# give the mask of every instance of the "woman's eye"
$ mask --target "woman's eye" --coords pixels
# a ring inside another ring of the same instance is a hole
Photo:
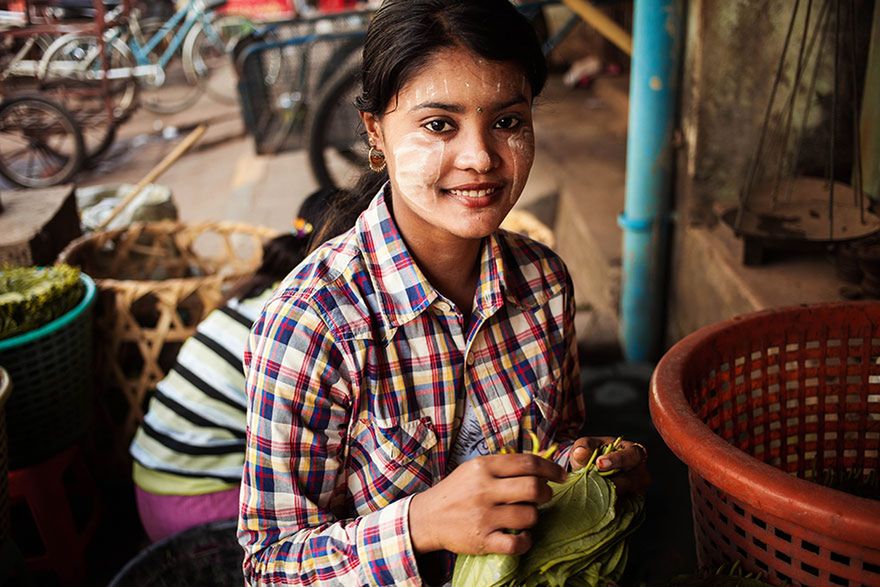
[[[512,116],[507,116],[502,118],[496,122],[496,128],[505,129],[512,129],[518,127],[522,121],[518,117]]]
[[[432,132],[436,133],[440,133],[445,132],[451,129],[451,125],[447,121],[441,120],[433,120],[424,125],[425,128]]]

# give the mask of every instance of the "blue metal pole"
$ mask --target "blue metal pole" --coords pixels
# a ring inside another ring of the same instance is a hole
[[[677,82],[683,32],[683,0],[636,0],[634,5],[633,46],[627,152],[625,208],[618,221],[624,232],[620,330],[624,353],[628,361],[639,362],[655,359],[659,350],[665,282],[665,263],[663,258],[668,234],[668,214],[674,162],[672,141],[675,125],[677,98]]]

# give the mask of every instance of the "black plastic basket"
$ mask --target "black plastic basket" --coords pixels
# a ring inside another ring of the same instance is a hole
[[[10,534],[9,502],[8,487],[8,458],[5,407],[11,391],[11,380],[6,370],[0,367],[0,548],[4,545]]]
[[[86,290],[78,305],[53,321],[37,329],[0,341],[0,363],[7,371],[14,387],[5,409],[8,441],[9,469],[18,469],[41,461],[74,443],[85,434],[93,415],[93,386],[92,311],[95,294],[95,284],[89,276],[80,274]]]
[[[131,560],[112,580],[109,587],[241,587],[244,583],[242,568],[243,551],[236,538],[237,520],[229,520],[201,525],[169,537],[148,547]]]

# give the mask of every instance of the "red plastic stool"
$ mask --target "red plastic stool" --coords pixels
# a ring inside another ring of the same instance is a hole
[[[34,574],[48,572],[54,573],[64,587],[82,584],[87,575],[86,550],[94,535],[98,522],[100,505],[97,488],[83,460],[78,446],[74,445],[36,465],[9,471],[9,491],[12,519],[12,537],[23,552],[27,568]]]

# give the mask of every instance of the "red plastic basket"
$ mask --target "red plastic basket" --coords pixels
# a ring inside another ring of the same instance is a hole
[[[653,422],[669,447],[689,468],[698,560],[701,566],[714,566],[738,560],[747,571],[760,572],[772,584],[880,586],[880,502],[835,490],[811,481],[821,470],[859,470],[865,476],[877,473],[880,442],[880,302],[805,306],[754,313],[701,329],[676,344],[659,363],[652,380],[650,405]]]

